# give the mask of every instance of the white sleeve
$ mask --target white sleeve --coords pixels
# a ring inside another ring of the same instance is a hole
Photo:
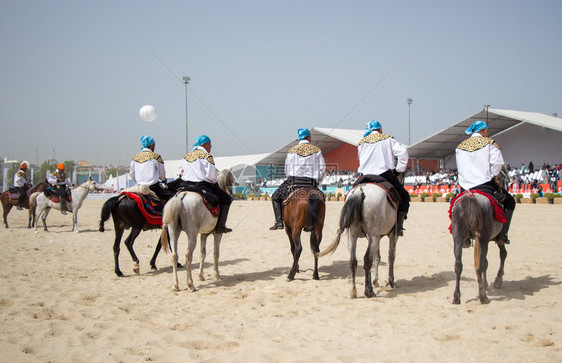
[[[325,161],[323,157],[321,152],[319,152],[318,155],[318,165],[319,169],[318,173],[319,177],[317,181],[320,184],[322,181],[325,175],[326,169]]]
[[[218,171],[215,165],[214,165],[207,161],[206,164],[205,171],[206,177],[208,182],[212,183],[216,183],[218,179]]]
[[[391,143],[392,147],[393,155],[397,157],[398,159],[396,167],[397,172],[404,172],[406,169],[409,157],[407,149],[400,143],[396,140],[391,138],[392,142]]]
[[[490,152],[490,163],[491,173],[495,176],[499,174],[504,164],[503,156],[502,155],[501,151],[497,147],[492,145],[488,145]]]
[[[166,182],[166,174],[165,167],[164,163],[160,163],[160,162],[156,160],[159,176],[160,180],[164,182]]]
[[[130,164],[130,170],[129,175],[131,179],[135,182],[136,182],[135,175],[135,169],[134,167],[135,161],[132,160]]]

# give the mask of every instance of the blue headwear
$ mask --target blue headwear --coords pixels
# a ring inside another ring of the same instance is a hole
[[[147,148],[152,145],[156,143],[155,142],[153,138],[147,135],[143,135],[140,139],[140,140],[142,147],[143,148]]]
[[[298,139],[301,140],[305,139],[305,138],[310,136],[310,131],[307,129],[298,129]]]
[[[470,127],[465,130],[465,133],[468,135],[472,135],[472,134],[481,130],[489,128],[488,127],[488,126],[485,122],[478,120],[480,121],[475,121]]]
[[[374,120],[372,121],[371,121],[367,124],[364,132],[363,137],[365,137],[371,134],[373,130],[382,129],[381,123],[375,120]]]
[[[195,144],[192,145],[196,147],[199,146],[200,146],[204,144],[209,143],[211,142],[210,138],[206,135],[199,135],[201,136],[197,136]]]

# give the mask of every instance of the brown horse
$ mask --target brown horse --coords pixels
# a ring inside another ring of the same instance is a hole
[[[325,215],[325,204],[322,192],[314,188],[302,188],[297,190],[289,197],[289,201],[284,207],[283,214],[283,218],[285,225],[285,230],[289,238],[293,257],[293,265],[288,276],[289,281],[294,280],[295,275],[299,270],[298,260],[302,251],[301,237],[300,236],[303,229],[311,232],[310,243],[314,258],[314,264],[313,279],[319,280],[318,269],[318,259],[316,256],[319,252]]]
[[[3,210],[3,219],[5,226],[5,228],[9,228],[7,221],[7,216],[12,208],[13,206],[17,206],[18,202],[19,194],[8,190],[0,193],[0,200],[2,204]],[[50,185],[46,180],[36,186],[27,190],[25,198],[23,207],[29,210],[30,206],[30,195],[36,192],[42,192]],[[30,210],[29,217],[28,228],[31,228],[32,220],[32,214]]]

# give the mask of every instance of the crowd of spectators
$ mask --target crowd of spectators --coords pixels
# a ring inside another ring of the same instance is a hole
[[[557,163],[551,166],[551,165],[544,163],[542,167],[537,170],[534,166],[532,162],[530,162],[527,167],[522,163],[520,168],[513,168],[511,164],[506,162],[506,167],[510,181],[510,187],[519,190],[532,190],[536,192],[541,196],[544,191],[541,184],[548,184],[551,192],[558,192],[558,182],[560,179],[560,175],[562,166]]]

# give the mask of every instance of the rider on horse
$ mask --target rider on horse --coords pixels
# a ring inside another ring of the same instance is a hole
[[[361,175],[355,182],[353,187],[362,183],[375,181],[375,175],[383,178],[394,186],[400,198],[400,202],[398,206],[397,227],[397,236],[403,236],[403,222],[407,215],[409,208],[410,199],[409,194],[404,187],[398,180],[394,174],[394,171],[400,173],[405,171],[408,163],[408,153],[405,147],[392,137],[382,133],[382,127],[379,121],[373,120],[367,124],[363,137],[358,144],[359,167],[357,172]],[[394,157],[397,157],[397,164],[395,165]]]
[[[213,194],[218,198],[220,206],[220,211],[214,232],[217,233],[227,233],[233,230],[226,227],[226,222],[230,206],[232,202],[231,196],[220,188],[217,182],[219,172],[215,165],[213,157],[210,153],[212,146],[210,138],[205,135],[201,135],[196,138],[193,150],[184,156],[183,165],[183,170],[181,178],[181,187],[199,192],[209,193]]]
[[[301,187],[303,186],[316,188],[324,177],[326,169],[325,162],[320,148],[314,145],[310,144],[311,138],[309,129],[298,129],[298,135],[299,143],[289,150],[285,162],[285,173],[287,178],[272,195],[272,201],[275,218],[275,223],[269,230],[284,229],[282,213],[282,203],[290,194],[292,187],[296,185]]]
[[[174,197],[174,193],[168,189],[161,186],[161,182],[166,183],[166,174],[163,161],[160,155],[154,152],[155,146],[155,141],[152,137],[145,135],[140,138],[141,146],[141,151],[134,156],[130,164],[130,168],[129,177],[139,185],[146,185],[157,195],[164,205],[170,198]]]
[[[68,194],[68,186],[72,184],[68,179],[65,173],[65,167],[63,163],[59,163],[56,170],[50,174],[47,180],[53,187],[55,191],[59,196],[60,200],[60,209],[62,214],[66,215],[67,209],[66,205]]]
[[[26,198],[27,190],[31,185],[27,178],[27,174],[26,174],[28,167],[28,162],[24,160],[21,164],[19,169],[14,176],[13,184],[19,195],[17,207],[18,210],[23,210],[23,206]]]
[[[470,127],[465,130],[466,134],[472,136],[459,144],[456,149],[456,159],[459,184],[463,190],[478,190],[493,195],[500,192],[501,196],[496,196],[503,203],[505,210],[505,215],[507,222],[503,225],[503,229],[496,238],[496,242],[509,244],[509,240],[507,237],[508,230],[515,206],[515,200],[511,194],[501,187],[495,182],[495,178],[500,172],[504,164],[504,159],[497,143],[492,139],[488,137],[488,125],[482,121],[476,121]]]

